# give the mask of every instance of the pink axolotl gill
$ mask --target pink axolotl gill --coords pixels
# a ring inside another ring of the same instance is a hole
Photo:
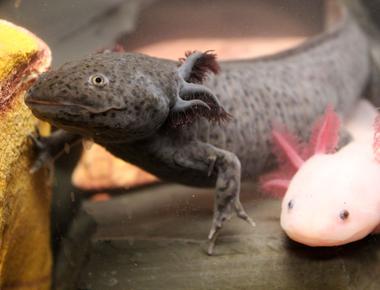
[[[339,118],[331,108],[327,109],[323,119],[316,124],[309,144],[305,146],[297,142],[294,137],[278,130],[273,130],[273,137],[279,151],[281,165],[278,171],[263,177],[263,189],[269,191],[277,193],[285,193],[282,203],[281,222],[282,228],[291,239],[309,246],[336,246],[352,242],[363,238],[369,234],[379,230],[380,218],[380,119],[377,115],[376,110],[368,104],[361,104],[361,109],[352,122],[348,126],[354,140],[336,152],[340,122]],[[373,123],[375,119],[375,135],[373,131]]]

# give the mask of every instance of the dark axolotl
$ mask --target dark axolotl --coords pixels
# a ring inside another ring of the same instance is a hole
[[[30,90],[26,98],[26,103],[37,117],[75,135],[70,135],[57,130],[50,139],[42,139],[35,141],[42,149],[36,164],[57,150],[57,140],[71,142],[80,136],[93,139],[115,155],[152,173],[164,180],[200,187],[216,187],[214,214],[209,236],[210,244],[208,252],[212,253],[216,238],[224,222],[234,212],[242,219],[254,225],[244,210],[239,198],[241,179],[254,178],[274,164],[271,149],[272,123],[282,123],[293,132],[304,136],[315,119],[322,114],[329,103],[341,114],[347,113],[361,96],[370,76],[370,55],[366,37],[349,14],[345,13],[342,21],[329,31],[313,38],[297,47],[275,55],[245,60],[221,62],[219,67],[212,52],[193,52],[180,62],[161,59],[135,53],[105,53],[92,55],[81,60],[65,64],[61,68],[44,73]],[[204,77],[210,72],[218,73]]]

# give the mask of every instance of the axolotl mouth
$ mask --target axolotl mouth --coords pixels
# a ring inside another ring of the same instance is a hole
[[[50,107],[50,108],[66,106],[71,106],[75,107],[76,105],[68,103],[66,103],[50,101],[43,100],[33,99],[29,93],[26,95],[25,102],[31,109],[32,109],[36,107]]]
[[[26,93],[25,101],[26,105],[30,108],[35,116],[39,118],[53,123],[58,122],[64,122],[65,124],[72,123],[74,124],[78,122],[74,119],[80,117],[84,122],[86,119],[93,120],[93,122],[89,122],[88,126],[95,125],[95,120],[96,116],[104,116],[115,111],[122,111],[126,108],[113,106],[108,108],[96,108],[89,106],[81,104],[77,104],[67,101],[60,101],[45,99],[38,98],[33,95],[33,88]]]
[[[63,119],[66,119],[65,116],[70,118],[66,118],[69,120],[72,117],[79,116],[86,113],[87,111],[86,109],[74,104],[51,101],[34,99],[29,93],[26,96],[25,101],[26,105],[31,109],[34,115],[40,119],[48,121]]]
[[[83,134],[87,132],[87,130],[82,130],[78,124],[78,120],[76,119],[81,119],[83,123],[83,117],[87,115],[90,119],[92,114],[98,114],[104,112],[99,112],[93,113],[93,111],[89,108],[67,102],[62,102],[34,99],[29,92],[26,96],[25,101],[26,105],[31,109],[34,115],[38,118],[49,122],[56,126],[67,130],[72,131]],[[91,127],[91,123],[87,124],[86,128],[93,127],[98,132],[107,130],[107,128],[98,127],[94,121]]]
[[[111,125],[108,120],[117,120],[109,117],[115,115],[119,112],[123,115],[124,108],[114,107],[103,109],[96,109],[86,105],[76,104],[67,101],[43,99],[33,96],[33,88],[27,94],[25,100],[26,104],[37,118],[48,122],[57,127],[76,134],[91,138],[102,138],[111,139],[115,136],[118,136],[120,130],[126,131],[123,127],[113,123]]]
[[[98,109],[88,106],[80,104],[76,104],[68,102],[64,102],[60,101],[60,102],[49,100],[44,100],[33,98],[32,93],[28,92],[25,99],[25,103],[29,106],[28,107],[37,112],[37,111],[49,113],[48,110],[65,110],[68,114],[76,115],[85,113],[96,114],[100,114],[105,113],[112,110],[124,110],[124,107],[116,107],[116,106],[105,109],[100,108]]]

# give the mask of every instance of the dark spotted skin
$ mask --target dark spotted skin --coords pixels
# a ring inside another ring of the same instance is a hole
[[[173,128],[168,121],[173,112],[182,112],[184,104],[180,105],[178,96],[185,100],[189,100],[184,92],[186,73],[180,74],[177,68],[179,63],[131,53],[119,54],[115,53],[99,54],[68,64],[56,71],[52,71],[41,77],[29,93],[26,101],[36,116],[68,131],[92,138],[115,155],[148,171],[163,179],[193,186],[216,186],[215,212],[209,238],[211,242],[208,253],[212,253],[214,242],[223,223],[234,210],[239,217],[253,224],[252,220],[246,215],[239,199],[241,179],[255,178],[274,162],[271,153],[271,132],[273,123],[281,123],[304,138],[312,124],[323,112],[329,103],[343,115],[353,107],[365,88],[370,74],[370,61],[366,37],[348,15],[342,22],[331,31],[316,37],[294,49],[276,55],[249,60],[221,62],[221,74],[209,77],[204,86],[214,93],[223,108],[234,117],[230,121],[216,124],[203,117],[198,118],[189,126]],[[103,87],[95,87],[88,82],[89,77],[100,73],[108,78],[108,84]],[[184,66],[191,67],[190,62]]]
[[[303,137],[309,132],[312,124],[323,112],[328,104],[332,104],[338,112],[344,115],[355,105],[357,100],[361,97],[370,76],[370,62],[367,39],[353,22],[348,22],[339,29],[321,39],[314,39],[293,51],[281,53],[274,57],[267,57],[250,61],[233,62],[223,63],[221,73],[215,77],[210,78],[206,85],[212,88],[227,111],[235,117],[231,122],[223,124],[223,128],[216,126],[210,126],[208,122],[201,120],[199,125],[200,130],[193,126],[193,132],[198,135],[201,140],[237,154],[242,164],[242,179],[256,176],[262,172],[271,157],[270,132],[273,124],[283,124],[292,131]],[[208,135],[203,133],[209,131]]]

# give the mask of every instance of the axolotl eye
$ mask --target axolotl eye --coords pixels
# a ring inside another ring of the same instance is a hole
[[[340,219],[342,220],[346,220],[349,216],[349,211],[345,210],[342,210],[339,215]]]
[[[95,86],[99,87],[103,87],[109,83],[109,82],[108,78],[104,75],[99,73],[92,75],[89,78],[89,83]]]
[[[294,201],[292,200],[291,199],[288,203],[288,208],[289,210],[293,208],[294,206]]]

